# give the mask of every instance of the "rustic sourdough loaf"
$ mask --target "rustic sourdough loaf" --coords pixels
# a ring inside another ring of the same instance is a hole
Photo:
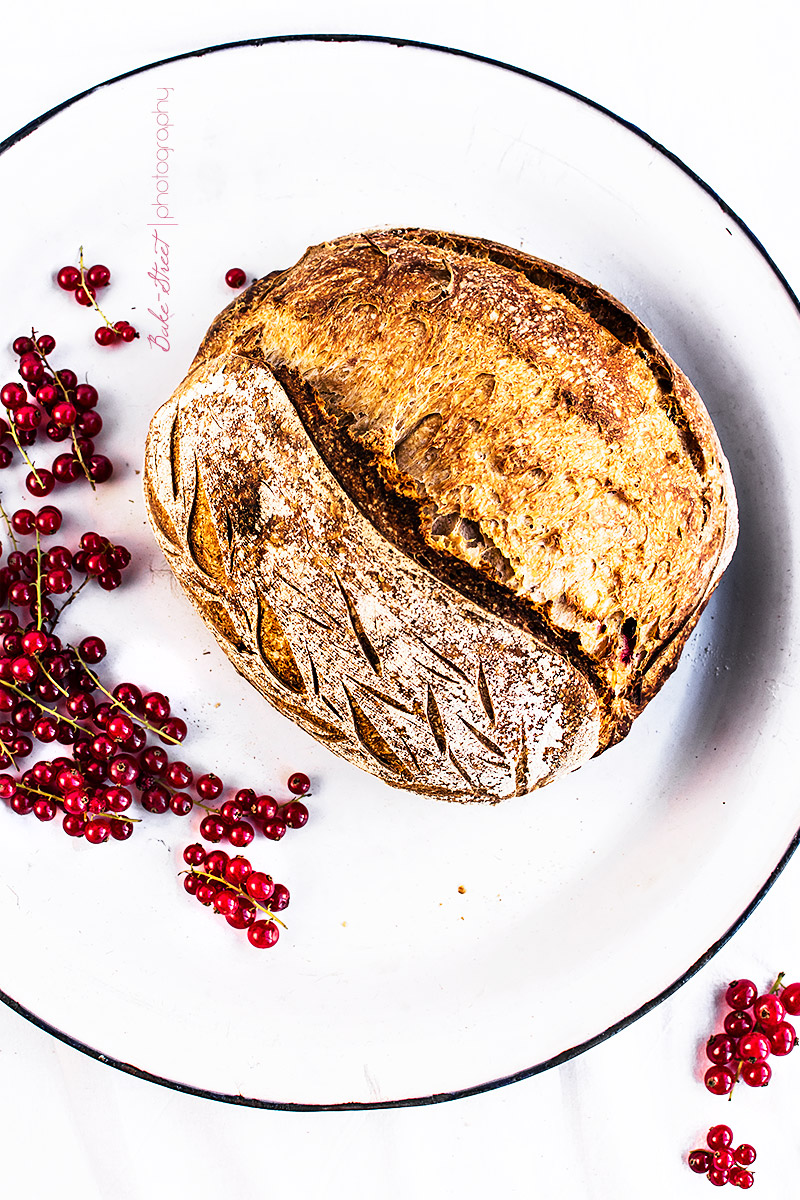
[[[241,674],[276,707],[333,750],[395,786],[457,800],[493,800],[537,788],[620,740],[670,672],[733,552],[737,533],[736,501],[728,467],[707,412],[689,382],[642,324],[614,298],[564,269],[488,241],[418,229],[396,229],[345,237],[310,248],[295,266],[253,283],[212,324],[183,383],[153,418],[146,451],[145,496],[157,537],[176,576]]]

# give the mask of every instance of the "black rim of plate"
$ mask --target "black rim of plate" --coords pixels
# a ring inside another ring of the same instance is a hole
[[[746,921],[778,878],[800,843],[800,828],[761,889],[729,928],[669,986],[623,1018],[591,1038],[541,1062],[503,1077],[452,1091],[396,1100],[346,1101],[331,1103],[280,1102],[224,1093],[175,1081],[106,1055],[44,1021],[0,989],[0,1001],[41,1030],[99,1062],[124,1073],[196,1097],[245,1107],[304,1112],[381,1109],[428,1105],[478,1095],[524,1080],[568,1061],[612,1037],[666,1000],[708,963]],[[800,301],[773,259],[749,227],[701,177],[669,150],[636,125],[571,88],[530,71],[478,53],[407,38],[364,34],[330,33],[297,33],[245,39],[190,51],[146,64],[94,85],[64,101],[38,117],[0,143],[0,155],[37,130],[43,123],[82,99],[110,85],[169,64],[218,52],[244,47],[296,42],[367,43],[425,50],[464,58],[526,78],[576,99],[630,131],[679,168],[719,205],[724,214],[743,232],[769,266],[800,315]]]

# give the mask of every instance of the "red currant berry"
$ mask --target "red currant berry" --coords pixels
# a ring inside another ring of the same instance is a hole
[[[48,646],[48,637],[43,631],[36,629],[26,631],[22,638],[22,647],[25,652],[29,654],[38,654],[43,652]]]
[[[296,795],[302,796],[307,794],[310,789],[311,783],[310,778],[305,774],[301,772],[295,772],[288,778],[287,785],[289,791]]]
[[[52,419],[55,424],[62,427],[67,428],[75,424],[77,413],[75,406],[67,402],[62,402],[54,406],[52,412]]]
[[[166,772],[168,764],[168,759],[165,751],[157,747],[150,746],[143,751],[141,757],[142,764],[147,772],[158,777],[164,776]],[[115,696],[120,689],[118,687],[114,692]]]
[[[786,1009],[780,998],[774,993],[768,993],[757,998],[753,1006],[753,1011],[757,1022],[764,1027],[776,1026],[782,1022],[786,1015]]]
[[[180,718],[174,717],[170,717],[164,722],[159,735],[164,742],[175,742],[179,743],[184,740],[188,732],[186,724]]]
[[[134,340],[138,336],[135,328],[127,324],[123,329],[119,331],[119,336],[123,342],[129,343]]]
[[[63,518],[61,511],[54,506],[50,505],[41,508],[36,515],[35,522],[36,529],[43,536],[52,536],[60,529]]]
[[[72,586],[72,576],[70,572],[60,568],[58,568],[46,573],[44,580],[46,590],[49,594],[58,595],[64,594],[70,590]]]
[[[209,814],[200,822],[200,834],[206,840],[215,843],[221,841],[227,832],[228,826],[218,818]]]
[[[132,802],[132,795],[127,789],[117,786],[112,786],[105,789],[105,803],[108,809],[113,812],[118,813],[125,811],[129,808]]]
[[[254,922],[248,929],[247,934],[249,942],[257,948],[270,948],[276,944],[279,938],[279,931],[277,926],[274,922],[270,921],[259,920]]]
[[[254,835],[254,830],[251,824],[244,821],[240,821],[231,826],[228,833],[228,839],[230,843],[238,848],[243,848],[252,842]]]
[[[206,863],[206,852],[200,843],[193,843],[185,848],[183,852],[183,858],[186,863],[191,866],[200,866]]]
[[[239,290],[246,284],[246,274],[241,268],[235,267],[228,270],[225,275],[225,282],[232,290]]]
[[[777,1026],[769,1028],[768,1033],[772,1053],[778,1056],[785,1056],[793,1050],[797,1043],[797,1036],[794,1026],[787,1022],[783,1022]]]
[[[184,792],[177,792],[172,794],[170,801],[170,809],[175,815],[182,816],[187,816],[193,811],[194,803],[189,795]]]
[[[743,1061],[753,1062],[766,1059],[770,1055],[771,1047],[769,1039],[762,1032],[754,1031],[745,1035],[739,1040],[737,1048],[737,1057]]]
[[[129,820],[113,820],[111,823],[111,835],[115,840],[122,841],[127,840],[133,833],[133,823]]]
[[[109,776],[117,783],[124,786],[134,784],[139,776],[139,767],[135,760],[128,754],[119,754],[109,763]],[[97,709],[94,716],[97,720]]]
[[[75,291],[81,282],[81,277],[79,269],[73,266],[64,266],[58,272],[56,278],[59,287],[66,291]]]
[[[307,807],[300,800],[294,800],[284,805],[279,812],[281,816],[289,828],[298,829],[302,827],[307,823],[309,815]]]
[[[714,1157],[707,1151],[703,1149],[695,1149],[688,1155],[688,1165],[693,1172],[700,1174],[705,1174],[710,1168]]]
[[[241,806],[234,800],[226,800],[220,807],[220,813],[223,818],[232,824],[242,819],[244,814]]]
[[[171,786],[178,788],[184,788],[190,785],[193,780],[193,772],[186,762],[176,761],[169,764],[166,769],[166,777]],[[157,751],[163,754],[163,751]]]
[[[30,431],[34,430],[38,428],[42,419],[42,411],[38,407],[28,404],[24,404],[15,409],[13,415],[14,424],[19,430]]]
[[[56,342],[53,336],[49,334],[42,334],[37,339],[36,345],[40,352],[45,355],[51,354],[55,348]]]
[[[0,400],[5,407],[9,409],[14,409],[25,402],[26,396],[24,388],[15,382],[4,384],[0,392]]]
[[[743,1143],[734,1150],[734,1158],[737,1164],[741,1166],[747,1167],[753,1164],[756,1159],[756,1152],[753,1146],[749,1144]]]
[[[729,1148],[723,1148],[714,1152],[713,1159],[713,1166],[717,1169],[729,1170],[735,1165],[735,1161],[733,1151]]]
[[[113,569],[109,569],[100,573],[97,577],[97,583],[103,590],[112,591],[118,588],[122,582],[122,578],[120,573]]]
[[[206,854],[206,869],[209,873],[220,877],[224,877],[229,859],[228,853],[221,849],[217,849]]]
[[[746,1190],[753,1186],[754,1181],[754,1177],[752,1173],[742,1168],[735,1168],[729,1175],[729,1182],[742,1189]]]
[[[206,800],[212,800],[218,797],[223,791],[223,784],[221,779],[213,773],[208,773],[199,777],[195,783],[195,788],[199,796]]]
[[[92,385],[83,383],[76,386],[73,383],[74,391],[74,404],[79,408],[83,410],[87,410],[95,407],[98,401],[99,396],[97,391]]]
[[[31,495],[38,497],[43,497],[51,493],[55,485],[55,478],[51,472],[45,468],[37,468],[35,472],[31,471],[27,476],[25,482],[26,488]]]
[[[783,988],[780,994],[780,998],[788,1014],[793,1015],[800,1015],[800,982],[797,982],[789,984]]]
[[[25,685],[32,683],[36,678],[39,673],[39,668],[36,661],[26,656],[21,656],[11,661],[10,669],[12,674],[18,683]]]
[[[70,369],[62,369],[57,372],[56,376],[60,384],[68,391],[76,388],[77,384],[77,375]]]
[[[206,906],[211,905],[217,893],[218,888],[211,884],[205,883],[200,883],[197,888],[195,894],[198,901]]]
[[[107,651],[105,644],[99,637],[94,636],[90,636],[83,639],[79,644],[79,652],[84,661],[92,665],[99,663],[106,657]]]
[[[229,882],[237,886],[241,887],[252,872],[252,867],[249,861],[242,856],[235,856],[230,858],[226,867],[225,874]]]
[[[22,356],[18,370],[20,376],[24,379],[26,383],[39,385],[43,380],[45,370],[44,365],[39,357],[34,353],[30,353]]]
[[[713,1066],[705,1073],[704,1080],[705,1086],[712,1094],[723,1095],[728,1094],[732,1089],[734,1082],[734,1074],[728,1067],[722,1066]]]
[[[63,819],[62,826],[64,830],[69,836],[76,837],[83,837],[86,825],[86,818],[80,814],[75,814],[68,812]]]
[[[48,383],[44,383],[37,388],[36,395],[36,399],[39,404],[48,409],[57,402],[60,394],[57,388],[52,384]]]
[[[213,902],[216,911],[226,916],[235,914],[238,911],[240,903],[238,895],[234,891],[223,888],[218,891]]]
[[[269,901],[269,908],[274,912],[284,911],[288,907],[290,900],[290,894],[288,889],[283,884],[277,883],[274,885],[272,894]]]
[[[254,814],[262,821],[270,821],[277,816],[279,807],[275,799],[270,796],[264,795],[257,798]]]
[[[10,465],[13,459],[13,454],[9,447],[4,446],[0,446],[0,469],[5,469]]]
[[[91,439],[97,436],[101,431],[103,427],[103,420],[100,414],[95,410],[85,410],[76,416],[75,424],[77,432],[83,436]]]
[[[741,1071],[741,1078],[749,1087],[764,1087],[769,1083],[772,1073],[771,1068],[767,1062],[763,1061],[758,1061],[754,1062],[748,1062],[743,1065]]]
[[[243,812],[247,812],[255,816],[255,806],[258,799],[253,789],[246,788],[238,790],[235,794],[234,799],[241,807]]]
[[[94,333],[94,338],[98,345],[103,346],[108,346],[116,343],[116,336],[114,330],[104,325],[97,328]]]
[[[262,872],[255,871],[248,874],[245,884],[245,889],[254,900],[261,902],[265,902],[269,900],[273,893],[274,889],[274,885],[271,877]]]
[[[723,1024],[725,1031],[733,1037],[738,1038],[752,1031],[755,1027],[755,1020],[751,1014],[744,1010],[735,1010],[726,1014]]]
[[[87,471],[91,480],[96,483],[102,483],[107,481],[113,473],[113,465],[109,459],[103,455],[91,455],[87,463]]]
[[[10,806],[17,815],[28,815],[33,811],[35,802],[33,797],[28,795],[23,792],[17,792],[10,802]]]
[[[195,895],[199,885],[199,880],[197,876],[191,873],[184,876],[183,884],[185,891],[191,895]]]
[[[729,1182],[729,1171],[726,1169],[720,1169],[712,1166],[707,1175],[709,1182],[716,1186],[723,1186]]]
[[[33,810],[36,817],[41,821],[49,821],[54,819],[57,814],[57,807],[55,802],[46,798],[40,797],[35,801]]]
[[[18,357],[35,351],[35,344],[32,339],[26,336],[20,336],[15,339],[12,344],[12,350]]]
[[[168,698],[160,693],[156,692],[152,692],[145,696],[143,702],[144,711],[149,720],[155,723],[160,723],[166,720],[170,715],[170,704]]]
[[[256,918],[256,909],[254,905],[241,897],[239,907],[236,913],[230,914],[226,916],[226,920],[233,928],[240,929],[245,929],[252,925]]]
[[[52,473],[59,483],[70,483],[75,481],[79,476],[81,472],[79,463],[72,454],[63,454],[56,457],[52,465]]]
[[[279,816],[275,816],[272,820],[265,822],[263,828],[265,836],[270,840],[279,841],[285,835],[287,828],[286,822]]]
[[[165,813],[170,807],[170,794],[167,789],[157,783],[141,792],[141,803],[143,808],[152,813],[161,814]]]
[[[110,835],[111,822],[106,818],[99,817],[91,820],[86,824],[85,834],[86,840],[94,844],[99,844],[107,841]]]
[[[134,730],[134,723],[130,717],[125,713],[121,713],[111,717],[106,727],[106,732],[109,738],[116,742],[127,742],[133,734]]]
[[[74,295],[77,302],[81,305],[86,307],[90,307],[94,298],[96,297],[96,289],[87,283],[81,284],[75,290]]]
[[[14,532],[22,536],[28,535],[34,531],[35,527],[35,517],[33,512],[28,509],[19,509],[12,514],[11,519],[11,525]]]
[[[89,283],[95,288],[108,286],[110,279],[110,271],[107,266],[100,264],[95,264],[86,273],[86,277]]]

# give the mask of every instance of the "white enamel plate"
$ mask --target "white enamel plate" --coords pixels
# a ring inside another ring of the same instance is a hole
[[[753,237],[711,191],[647,137],[580,97],[522,72],[449,50],[377,40],[308,37],[221,48],[145,68],[74,99],[7,142],[0,157],[6,235],[0,279],[3,339],[37,328],[57,337],[53,362],[95,382],[106,426],[97,443],[116,463],[115,477],[94,496],[84,482],[56,495],[68,516],[58,540],[73,546],[82,530],[95,529],[129,545],[135,559],[125,586],[113,595],[87,589],[64,618],[66,634],[98,633],[110,646],[102,677],[166,692],[191,729],[182,754],[198,771],[216,770],[227,784],[285,796],[287,774],[304,769],[314,780],[310,824],[276,844],[257,839],[250,859],[291,888],[286,931],[273,951],[260,951],[183,892],[181,850],[197,837],[198,817],[146,816],[131,842],[94,847],[1,808],[0,985],[7,1003],[79,1048],[148,1078],[240,1103],[308,1107],[409,1103],[480,1090],[545,1068],[607,1036],[678,985],[736,926],[794,847],[800,803],[789,769],[798,724],[796,580],[800,427],[796,398],[800,329],[794,297]],[[736,556],[674,675],[623,743],[556,785],[498,806],[459,806],[395,792],[345,764],[275,713],[236,675],[173,581],[146,525],[139,475],[148,419],[181,379],[209,322],[231,297],[223,273],[238,264],[253,277],[292,263],[309,243],[377,225],[418,225],[489,237],[563,264],[615,294],[647,323],[704,396],[732,465],[743,526]],[[102,302],[112,319],[129,318],[143,335],[133,344],[102,350],[91,338],[96,321],[51,282],[79,247],[113,271]],[[6,471],[0,483],[7,508],[19,477]],[[1,352],[5,379],[16,377],[11,350]]]

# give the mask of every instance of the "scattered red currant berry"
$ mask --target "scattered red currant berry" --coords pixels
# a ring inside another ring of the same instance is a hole
[[[301,772],[295,772],[289,778],[287,782],[288,790],[294,794],[300,796],[304,796],[309,792],[311,784],[310,778],[305,774]]]
[[[81,280],[80,270],[73,266],[64,266],[57,272],[57,282],[59,287],[66,291],[75,291],[80,284]]]
[[[308,822],[309,812],[305,804],[298,800],[294,800],[282,806],[280,813],[281,817],[289,828],[296,829],[302,828]]]
[[[95,288],[108,286],[110,279],[110,272],[109,268],[101,264],[95,264],[86,273],[86,277],[89,283]]]
[[[226,284],[232,289],[237,290],[242,288],[246,282],[246,277],[245,272],[240,268],[236,267],[230,269],[226,272],[225,279]]]
[[[776,1026],[782,1022],[786,1015],[786,1009],[781,999],[774,993],[767,993],[757,998],[753,1006],[753,1011],[757,1022],[763,1027]]]
[[[688,1165],[693,1172],[700,1174],[706,1174],[711,1167],[713,1159],[712,1153],[702,1149],[695,1149],[688,1155]]]
[[[734,1083],[734,1074],[727,1066],[713,1066],[706,1071],[704,1078],[705,1087],[713,1094],[720,1095],[726,1095],[732,1090]]]
[[[764,1061],[757,1061],[753,1063],[748,1062],[743,1065],[741,1071],[740,1076],[745,1083],[751,1087],[764,1087],[770,1082],[772,1072],[770,1065]]]

